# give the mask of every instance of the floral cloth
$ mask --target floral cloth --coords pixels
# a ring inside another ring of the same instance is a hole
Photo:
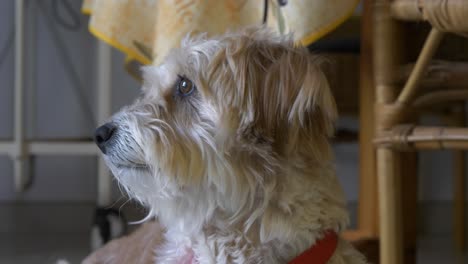
[[[97,37],[127,54],[127,65],[132,72],[135,61],[144,64],[159,63],[171,48],[178,46],[182,38],[188,33],[195,34],[201,32],[206,32],[210,35],[214,35],[245,26],[265,23],[269,26],[282,33],[294,32],[295,40],[304,45],[310,44],[335,28],[352,14],[359,0],[211,0],[83,0],[82,12],[90,15],[89,30]]]

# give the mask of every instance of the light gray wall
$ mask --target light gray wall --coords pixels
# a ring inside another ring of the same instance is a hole
[[[33,23],[37,26],[36,45],[36,87],[37,93],[36,108],[32,110],[35,116],[37,126],[28,125],[28,133],[33,134],[35,138],[45,139],[52,138],[90,138],[95,125],[91,126],[81,108],[72,86],[71,78],[67,75],[57,48],[42,12],[36,6],[34,10],[37,17],[34,21],[30,19],[28,23]],[[31,189],[21,195],[15,194],[13,187],[13,177],[12,164],[10,158],[5,156],[0,156],[0,201],[94,201],[96,196],[96,158],[90,157],[75,157],[43,156],[34,158],[34,183]],[[96,40],[87,30],[87,17],[80,14],[82,26],[78,32],[69,32],[55,22],[54,25],[64,42],[74,67],[79,75],[82,87],[92,105],[95,106],[95,91],[96,57],[95,59]],[[13,46],[10,50],[5,60],[0,65],[0,139],[7,139],[12,138],[13,110],[13,81],[14,69]],[[138,83],[129,76],[123,68],[124,55],[114,50],[112,71],[113,77],[113,111],[130,102],[138,93]],[[14,1],[0,1],[0,49],[6,45],[8,33],[13,26],[14,12]],[[46,7],[50,17],[51,0],[47,0],[35,1]],[[79,10],[81,1],[68,1],[73,4],[75,9]],[[28,4],[28,13],[33,7],[30,0]]]
[[[92,129],[80,107],[71,85],[71,80],[66,73],[54,42],[46,26],[43,14],[38,10],[34,10],[38,16],[36,21],[37,31],[36,67],[37,107],[34,112],[37,119],[37,126],[28,128],[34,132],[35,138],[91,137]],[[8,157],[0,156],[0,202],[21,200],[32,201],[94,201],[96,196],[96,158],[86,157],[35,157],[34,175],[35,179],[33,187],[21,196],[13,192],[13,181],[12,164]],[[94,105],[96,62],[95,57],[96,39],[87,32],[87,16],[81,15],[82,29],[78,32],[70,32],[55,24],[65,42],[75,68],[79,74],[83,87],[90,101]],[[421,154],[420,198],[424,200],[451,200],[452,179],[448,152]],[[0,66],[0,139],[12,138],[13,82],[13,49],[11,49],[6,59]],[[356,200],[358,196],[358,144],[341,144],[335,146],[338,174],[343,184],[347,197],[351,200]],[[121,106],[130,102],[138,93],[138,84],[123,69],[123,55],[114,49],[113,56],[113,111],[117,110]],[[4,46],[9,30],[13,25],[14,1],[0,1],[0,48]],[[352,118],[342,118],[339,125],[357,128],[357,121]],[[50,7],[51,0],[36,1]],[[71,1],[77,9],[81,1]]]

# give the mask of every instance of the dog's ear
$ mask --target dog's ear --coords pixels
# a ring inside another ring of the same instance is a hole
[[[226,49],[218,53],[211,61],[211,65],[207,78],[217,94],[217,103],[222,104],[221,108],[226,110],[221,118],[227,124],[236,124],[237,134],[251,134],[275,141],[284,141],[285,137],[299,139],[306,137],[321,136],[326,138],[333,134],[336,115],[336,106],[325,76],[321,69],[320,60],[310,54],[305,47],[296,47],[290,39],[276,38],[267,32],[246,33],[246,35],[236,36],[227,41]],[[290,134],[303,134],[297,137]]]
[[[259,99],[257,102],[260,109],[258,109],[258,118],[262,120],[260,123],[268,129],[283,130],[281,126],[311,130],[315,133],[330,137],[334,131],[334,124],[337,116],[336,105],[332,95],[326,78],[321,68],[322,63],[319,58],[313,56],[304,48],[293,48],[283,47],[277,58],[273,58],[270,65],[266,69],[263,82],[263,86],[258,93]]]
[[[269,45],[268,49],[277,49],[275,57],[270,58],[270,63],[258,68],[264,70],[262,84],[259,89],[255,89],[257,94],[256,120],[254,124],[261,134],[265,134],[275,142],[274,149],[286,156],[291,156],[298,151],[317,160],[328,160],[331,156],[328,140],[334,133],[334,126],[337,116],[336,105],[322,67],[321,59],[310,54],[305,48],[289,46],[275,47]],[[258,56],[264,57],[265,53]]]

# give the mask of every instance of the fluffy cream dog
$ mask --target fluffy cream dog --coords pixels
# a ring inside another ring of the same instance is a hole
[[[329,233],[340,232],[348,222],[343,195],[335,174],[332,154],[328,139],[332,135],[336,113],[335,104],[324,75],[320,69],[320,60],[310,55],[307,49],[295,46],[291,38],[279,36],[264,28],[251,28],[238,33],[231,33],[211,40],[200,37],[183,41],[181,48],[173,50],[161,65],[144,67],[144,82],[142,95],[134,104],[123,109],[96,131],[96,140],[108,165],[119,182],[130,195],[149,209],[148,219],[155,216],[164,228],[164,241],[154,249],[154,263],[287,263],[321,242]],[[365,263],[363,257],[346,242],[339,238],[327,263]]]

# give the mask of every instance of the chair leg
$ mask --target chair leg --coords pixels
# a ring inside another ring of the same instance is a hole
[[[465,163],[465,155],[464,151],[458,150],[454,150],[453,152],[453,186],[454,190],[453,203],[453,231],[454,245],[458,251],[463,251],[465,247],[465,199],[464,201],[466,192],[465,187],[465,174],[466,170]],[[443,117],[444,122],[448,125],[461,127],[465,126],[465,104],[461,104],[451,109],[453,110]]]
[[[417,173],[418,157],[417,152],[403,152],[398,154],[401,160],[402,200],[403,220],[403,232],[404,264],[412,264],[416,263],[417,235],[417,224],[418,216],[417,205],[418,197],[417,186],[418,180]]]
[[[453,232],[454,234],[455,244],[458,250],[461,251],[465,248],[465,210],[464,206],[465,202],[464,200],[465,194],[465,156],[463,151],[454,151],[453,155],[454,177],[454,227]]]
[[[465,247],[465,196],[466,192],[465,187],[465,155],[464,151],[453,151],[453,167],[454,179],[453,183],[454,189],[454,196],[453,200],[454,206],[454,213],[453,215],[454,219],[453,232],[455,245],[458,251],[463,251]],[[465,126],[465,114],[464,105],[460,105],[462,106],[452,115],[454,125],[459,126]]]
[[[378,191],[380,222],[380,264],[392,264],[403,263],[402,217],[401,209],[401,183],[400,164],[401,160],[396,153],[392,150],[384,148],[378,148],[377,153]]]
[[[359,174],[360,172],[359,188],[358,228],[370,238],[378,238],[377,191],[377,183],[375,159],[375,148],[372,141],[375,135],[374,111],[375,97],[372,66],[372,9],[373,11],[372,1],[364,0],[363,13],[361,31],[360,83],[360,103],[359,124],[360,128],[359,135]]]
[[[405,48],[402,37],[405,30],[404,25],[393,19],[391,15],[391,0],[374,0],[373,27],[373,68],[374,72],[376,108],[375,114],[376,134],[380,133],[391,128],[395,125],[400,123],[405,117],[398,115],[390,118],[384,109],[393,104],[397,97],[399,89],[396,78],[400,66],[404,61]],[[398,264],[403,263],[402,215],[401,200],[401,179],[400,166],[401,160],[398,153],[393,150],[380,146],[377,150],[376,160],[377,172],[378,198],[380,238],[380,264]]]

